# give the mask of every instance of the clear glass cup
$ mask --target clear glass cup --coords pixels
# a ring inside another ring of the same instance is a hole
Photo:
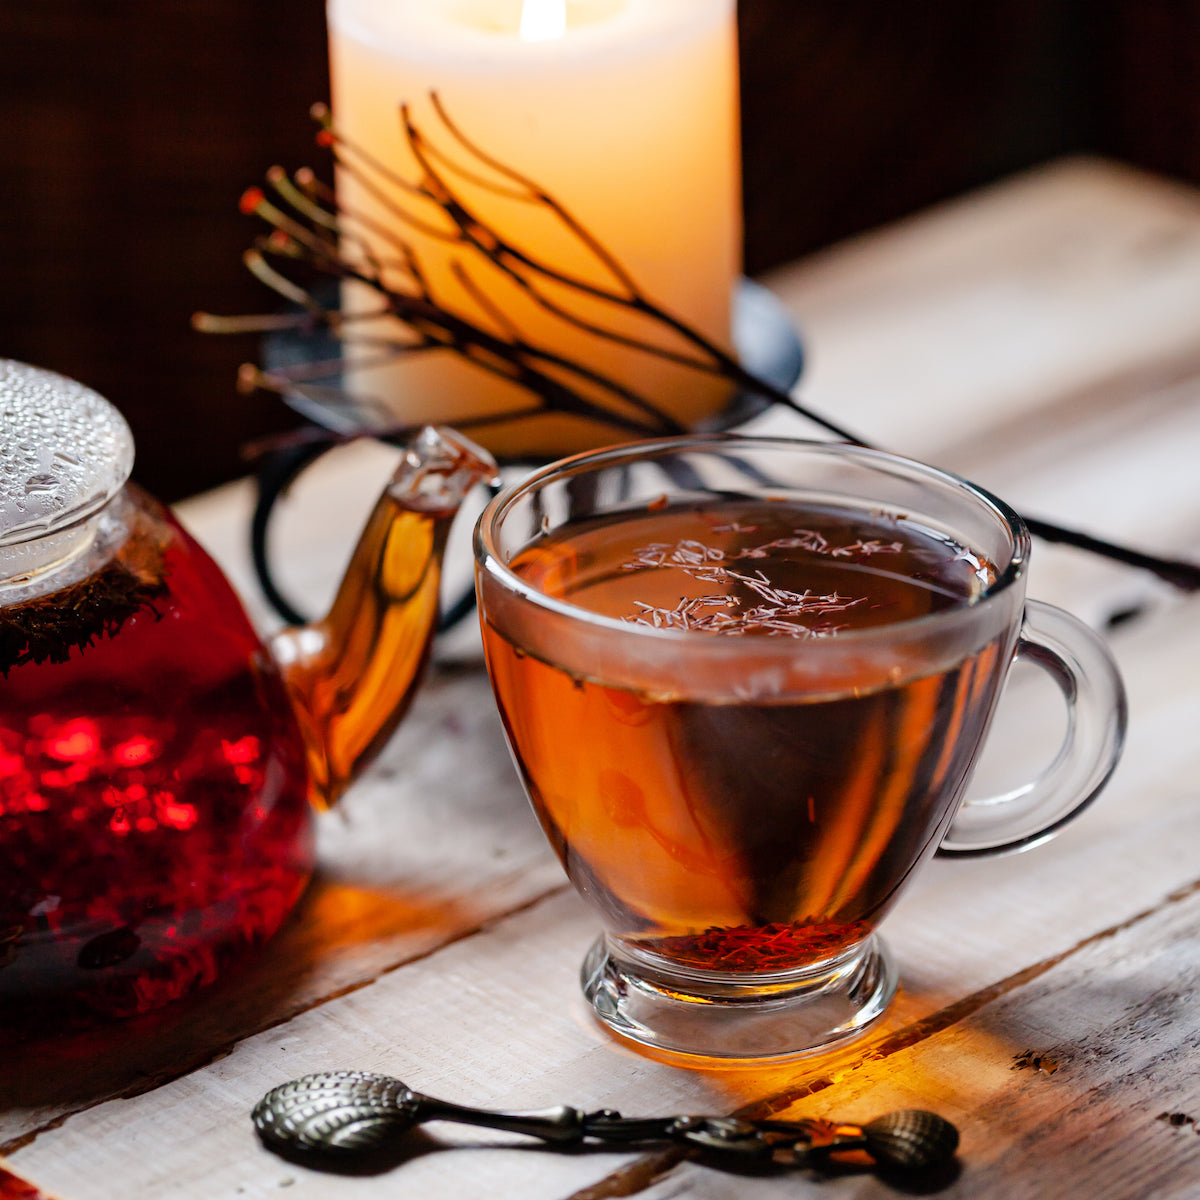
[[[515,763],[542,826],[576,889],[598,912],[607,927],[583,964],[583,989],[598,1019],[622,1037],[668,1054],[732,1061],[777,1060],[810,1054],[857,1035],[882,1015],[896,988],[896,971],[875,929],[917,870],[935,851],[968,856],[1026,848],[1050,836],[1097,795],[1119,760],[1126,719],[1123,686],[1103,641],[1066,612],[1024,598],[1029,532],[1009,506],[962,479],[919,463],[839,443],[696,435],[601,450],[554,463],[492,500],[475,534],[478,597],[488,669]],[[1062,746],[1047,769],[1025,787],[965,804],[962,799],[1012,663],[1019,658],[1044,668],[1061,689],[1070,715]]]

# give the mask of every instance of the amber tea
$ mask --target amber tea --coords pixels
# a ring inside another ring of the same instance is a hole
[[[625,683],[621,662],[598,662],[584,675],[542,658],[485,624],[489,666],[511,743],[542,824],[574,883],[607,913],[612,930],[638,947],[682,966],[727,972],[786,970],[833,956],[864,940],[914,867],[940,841],[995,700],[1007,647],[994,640],[949,667],[910,668],[884,685],[809,687],[804,695],[702,698],[640,690]],[[589,520],[542,537],[508,565],[515,574],[544,593],[633,626],[686,631],[715,638],[786,639],[795,656],[807,655],[815,643],[969,604],[995,578],[994,566],[954,541],[911,522],[859,510],[756,501],[715,501]]]
[[[928,856],[1024,849],[1052,835],[1095,797],[1118,759],[1125,719],[1121,683],[1103,642],[1072,616],[1024,597],[1029,533],[1012,509],[963,480],[912,461],[845,444],[697,434],[596,451],[551,465],[491,501],[476,530],[477,583],[487,665],[510,747],[537,816],[577,890],[607,927],[582,962],[582,991],[599,1023],[627,1040],[685,1060],[776,1061],[813,1053],[861,1033],[883,1014],[897,986],[897,972],[876,927]],[[1030,784],[1002,797],[963,797],[1009,667],[1017,656],[1045,669],[1060,687],[1071,715],[1060,752]]]

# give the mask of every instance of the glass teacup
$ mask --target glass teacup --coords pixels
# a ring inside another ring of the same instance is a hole
[[[812,1053],[859,1034],[883,1013],[896,988],[896,971],[875,929],[919,867],[934,851],[976,855],[1027,847],[1051,835],[1097,795],[1119,758],[1125,723],[1124,693],[1114,663],[1100,639],[1071,615],[1024,598],[1030,535],[1010,507],[960,478],[911,461],[841,444],[697,435],[596,451],[553,464],[492,500],[476,529],[477,584],[488,669],[512,753],[538,818],[576,889],[598,910],[607,928],[583,964],[583,988],[598,1018],[621,1036],[668,1053],[731,1060],[779,1059]],[[1045,668],[1063,691],[1070,717],[1065,741],[1051,765],[1033,782],[1006,795],[961,803],[1010,667],[1019,657]]]

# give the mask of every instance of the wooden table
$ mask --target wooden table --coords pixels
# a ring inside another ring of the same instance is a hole
[[[1025,855],[983,862],[933,862],[884,926],[902,969],[902,993],[881,1026],[845,1052],[771,1070],[700,1073],[665,1067],[613,1044],[586,1019],[578,993],[577,968],[597,923],[566,885],[519,792],[470,634],[448,647],[410,718],[375,769],[320,826],[321,872],[298,916],[252,967],[192,1002],[112,1031],[8,1048],[0,1068],[0,1147],[13,1171],[68,1200],[246,1197],[511,1198],[883,1196],[891,1190],[868,1173],[823,1182],[799,1175],[745,1179],[661,1155],[551,1154],[436,1127],[437,1142],[389,1173],[365,1177],[319,1174],[270,1155],[255,1140],[246,1114],[267,1088],[308,1071],[346,1067],[387,1072],[439,1097],[504,1108],[564,1102],[640,1114],[693,1110],[868,1118],[902,1105],[935,1108],[962,1128],[961,1172],[943,1194],[976,1197],[1196,1197],[1200,1186],[1200,1076],[1192,1062],[1200,1032],[1200,596],[1185,597],[1142,575],[1072,551],[1038,545],[1029,592],[1072,609],[1100,627],[1130,607],[1142,614],[1109,630],[1130,691],[1132,722],[1124,761],[1103,800],[1054,842]],[[767,279],[803,328],[812,359],[803,390],[808,401],[884,445],[965,473],[1025,510],[1175,555],[1200,556],[1200,201],[1194,193],[1098,161],[1055,164],[820,255]],[[390,463],[391,451],[365,444],[330,455],[293,492],[275,535],[287,588],[316,607]],[[266,625],[243,547],[251,489],[242,483],[180,505],[181,516],[224,564]],[[806,433],[802,421],[774,415],[767,424]]]

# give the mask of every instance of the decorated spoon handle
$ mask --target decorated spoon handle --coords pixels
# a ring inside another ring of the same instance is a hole
[[[906,1170],[924,1169],[950,1161],[959,1141],[955,1127],[935,1114],[913,1110],[885,1115],[863,1126],[836,1126],[826,1121],[756,1122],[735,1118],[699,1116],[628,1118],[613,1110],[584,1113],[567,1105],[533,1112],[501,1112],[458,1105],[428,1097],[385,1075],[343,1071],[309,1075],[272,1089],[256,1106],[251,1117],[264,1143],[283,1154],[362,1155],[381,1148],[423,1122],[441,1120],[527,1135],[558,1146],[594,1143],[630,1146],[661,1141],[680,1143],[718,1157],[771,1159],[800,1166],[821,1165],[838,1152],[864,1149],[877,1165]]]

